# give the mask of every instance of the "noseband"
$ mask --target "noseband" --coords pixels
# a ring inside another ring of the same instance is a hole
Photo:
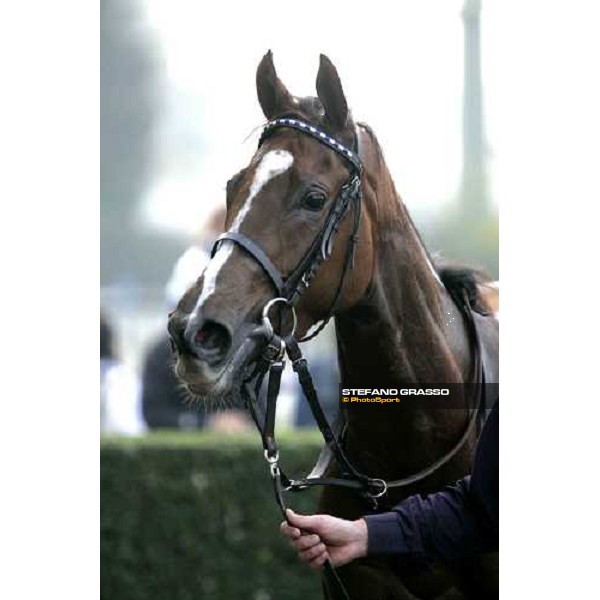
[[[350,269],[353,267],[362,210],[362,194],[361,185],[362,165],[358,155],[321,130],[301,120],[290,118],[280,118],[270,122],[265,126],[259,141],[259,147],[279,128],[291,128],[311,137],[336,152],[349,166],[350,173],[348,179],[341,188],[331,207],[324,224],[304,256],[290,274],[283,276],[265,252],[256,242],[243,233],[228,231],[218,237],[213,247],[211,257],[216,253],[222,242],[228,240],[243,248],[261,267],[275,288],[278,297],[285,298],[291,306],[296,306],[303,294],[313,281],[321,264],[331,256],[336,235],[343,220],[353,207],[354,213],[353,229],[347,245],[343,271],[335,294],[326,316],[314,332],[298,341],[302,342],[313,338],[323,329],[335,311]]]

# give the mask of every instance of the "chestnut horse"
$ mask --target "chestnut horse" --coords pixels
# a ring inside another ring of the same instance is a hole
[[[358,387],[379,382],[404,384],[469,382],[474,357],[463,316],[438,274],[395,188],[376,137],[370,127],[353,121],[336,69],[326,56],[321,55],[317,81],[317,97],[294,98],[276,75],[271,52],[266,53],[257,70],[257,97],[268,121],[289,117],[311,127],[358,154],[362,167],[362,198],[359,221],[347,215],[341,220],[329,254],[297,302],[298,338],[334,312],[340,370],[344,387]],[[340,152],[291,127],[280,127],[265,137],[249,164],[228,182],[226,230],[234,235],[221,241],[197,283],[182,297],[168,324],[177,354],[176,372],[191,394],[206,401],[235,395],[248,368],[261,352],[261,342],[252,336],[266,304],[278,295],[270,275],[254,254],[235,241],[235,235],[251,240],[274,269],[285,276],[295,272],[328,222],[327,218],[350,174],[350,164]],[[365,472],[384,479],[398,479],[425,468],[450,451],[465,429],[466,410],[406,408],[401,404],[392,413],[373,410],[347,411],[344,445],[347,456]],[[377,557],[358,560],[338,570],[351,599],[482,598],[497,596],[497,554],[455,564],[427,563],[409,559]],[[415,486],[388,493],[391,506],[410,494],[434,492],[468,473],[476,439],[474,433],[449,462]],[[487,382],[498,382],[498,325],[496,319],[473,313],[479,334]],[[360,496],[340,488],[326,488],[321,497],[320,510],[343,518],[356,519],[368,510]],[[351,237],[358,241],[350,268],[343,279]],[[335,476],[339,470],[334,460],[329,472]],[[327,598],[334,592],[325,585]]]

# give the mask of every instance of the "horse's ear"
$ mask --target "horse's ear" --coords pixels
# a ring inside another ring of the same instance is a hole
[[[256,83],[259,102],[265,116],[270,120],[279,113],[280,113],[291,103],[292,97],[278,77],[273,62],[273,56],[270,49],[262,59],[258,67],[256,75]]]
[[[318,96],[324,107],[326,116],[334,129],[339,130],[343,129],[346,124],[348,116],[348,107],[337,70],[327,56],[320,54],[320,64],[316,82],[316,87]]]

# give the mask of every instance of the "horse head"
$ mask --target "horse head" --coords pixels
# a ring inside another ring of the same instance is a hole
[[[270,50],[258,65],[256,80],[259,104],[269,122],[256,152],[248,165],[233,176],[227,183],[227,213],[225,229],[229,234],[215,246],[212,258],[195,285],[184,294],[169,320],[169,330],[177,356],[176,372],[192,394],[215,399],[230,393],[246,367],[257,357],[265,343],[255,332],[260,324],[263,309],[269,301],[282,295],[277,276],[284,282],[294,281],[305,288],[295,302],[298,319],[297,336],[302,336],[316,323],[328,316],[334,304],[337,311],[350,307],[363,296],[371,280],[374,261],[372,232],[368,213],[360,201],[349,207],[332,226],[332,217],[356,171],[338,147],[350,155],[356,151],[358,131],[350,113],[337,71],[329,59],[322,54],[316,82],[317,97],[298,98],[291,95],[278,77]],[[300,127],[274,126],[288,121],[310,127],[318,133],[307,136]],[[361,241],[348,269],[348,249],[354,238]],[[312,257],[319,262],[318,269],[307,277],[305,268]]]

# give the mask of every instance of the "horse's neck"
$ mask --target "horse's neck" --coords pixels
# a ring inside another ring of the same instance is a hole
[[[450,383],[463,381],[468,369],[468,347],[460,314],[437,276],[412,222],[397,195],[387,168],[383,162],[380,168],[376,202],[380,211],[376,236],[377,252],[375,274],[366,295],[356,306],[337,317],[336,322],[340,365],[345,384],[355,383],[362,385],[401,383]]]
[[[436,274],[417,233],[397,195],[387,169],[382,165],[375,200],[380,211],[376,239],[377,253],[375,273],[367,294],[357,305],[336,317],[336,328],[341,376],[344,387],[392,387],[414,383],[428,384],[461,382],[465,380],[470,368],[469,349],[461,316]],[[440,411],[405,409],[400,405],[399,410],[387,411],[384,420],[376,410],[348,411],[348,439],[350,452],[360,459],[368,450],[368,469],[389,469],[388,477],[421,467],[447,450],[448,435],[460,431],[464,421],[458,411]],[[391,459],[389,449],[400,446],[423,449],[410,453],[401,453]]]

